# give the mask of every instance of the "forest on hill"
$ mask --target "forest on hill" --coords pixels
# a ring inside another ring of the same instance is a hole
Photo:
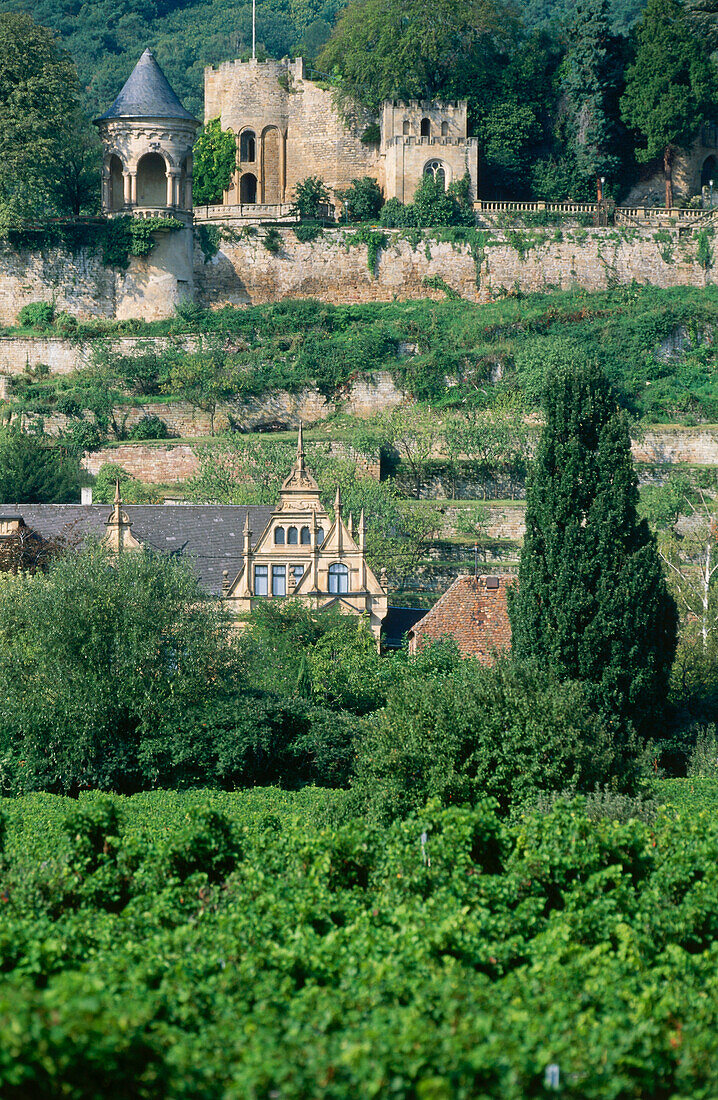
[[[201,118],[203,114],[203,67],[251,54],[252,3],[217,0],[98,0],[83,4],[77,0],[0,0],[0,11],[28,11],[38,23],[57,32],[77,65],[89,112],[98,113],[113,100],[144,48],[150,46],[186,106]],[[257,40],[259,56],[280,57],[302,55],[313,60],[325,43],[346,0],[259,0],[257,7]],[[573,18],[576,0],[530,0],[521,7],[521,23],[526,31],[543,30],[559,36]],[[613,0],[610,6],[615,31],[625,34],[644,7],[644,0]]]

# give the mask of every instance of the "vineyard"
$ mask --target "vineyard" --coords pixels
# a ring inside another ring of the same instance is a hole
[[[351,815],[350,795],[340,791],[151,792],[126,798],[88,793],[76,800],[39,794],[4,802],[0,942],[4,979],[0,996],[0,1093],[5,1100],[33,1097],[126,1097],[128,1079],[135,1097],[308,1097],[517,1098],[555,1094],[575,1098],[716,1097],[718,1026],[718,840],[716,780],[680,780],[657,784],[651,798],[619,812],[620,800],[606,794],[602,817],[591,801],[559,802],[500,819],[489,802],[472,809],[429,807],[384,829]]]

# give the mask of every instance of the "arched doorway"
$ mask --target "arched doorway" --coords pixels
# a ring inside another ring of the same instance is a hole
[[[424,174],[431,176],[436,180],[441,182],[445,190],[447,183],[447,173],[446,166],[439,160],[432,160],[427,163],[424,168]]]
[[[254,131],[250,130],[244,130],[240,137],[240,163],[254,163],[256,160],[256,139]]]
[[[118,156],[114,154],[110,157],[109,166],[109,183],[108,206],[111,211],[120,211],[124,206],[124,188],[123,167],[122,162]]]
[[[718,190],[718,160],[715,155],[710,155],[703,163],[701,174],[701,190],[705,187],[710,187],[710,181],[714,180],[714,189]]]
[[[163,207],[167,205],[167,198],[166,165],[164,158],[158,153],[149,153],[139,159],[137,171],[137,202],[140,207]]]
[[[421,137],[427,137],[427,138],[431,136],[431,124],[429,118],[422,118],[420,126],[420,133]]]
[[[257,202],[257,177],[252,173],[246,173],[241,176],[240,183],[240,203],[245,204],[253,204]]]

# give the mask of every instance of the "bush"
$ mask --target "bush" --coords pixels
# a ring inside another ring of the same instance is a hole
[[[323,229],[318,223],[312,222],[301,222],[294,226],[293,229],[297,239],[301,242],[306,243],[317,239],[323,235]]]
[[[369,176],[365,176],[359,179],[354,179],[348,189],[337,193],[348,211],[349,220],[355,222],[374,221],[378,216],[383,204],[383,193],[377,182]]]
[[[241,849],[231,824],[225,815],[206,805],[191,815],[171,843],[164,857],[168,874],[183,881],[197,873],[206,874],[210,882],[221,882],[234,870],[241,855]]]
[[[412,205],[405,205],[399,199],[394,197],[388,200],[380,210],[379,222],[382,227],[389,228],[418,227],[417,215],[415,209]]]
[[[368,721],[366,738],[358,744],[356,789],[365,799],[369,814],[381,822],[416,811],[429,797],[438,797],[443,804],[472,804],[485,795],[494,796],[505,811],[545,790],[589,790],[613,777],[629,787],[633,780],[629,762],[616,759],[610,735],[592,713],[578,684],[560,684],[549,674],[504,660],[486,669],[470,658],[451,671],[418,681],[410,676],[390,690],[386,707]]]
[[[55,306],[53,302],[40,301],[29,303],[21,308],[18,314],[18,324],[23,327],[27,327],[39,329],[45,329],[51,326],[55,317]]]
[[[293,199],[294,203],[293,212],[299,216],[301,220],[316,220],[322,216],[322,208],[331,205],[331,196],[323,180],[317,176],[309,176],[297,183],[294,190]]]
[[[166,422],[156,415],[152,414],[146,414],[129,430],[128,437],[131,440],[159,440],[169,438],[169,431]]]

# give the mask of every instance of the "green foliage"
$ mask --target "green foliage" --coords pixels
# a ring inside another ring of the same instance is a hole
[[[193,179],[192,192],[195,205],[222,203],[223,193],[229,188],[236,165],[236,138],[230,130],[221,130],[221,119],[216,118],[206,122],[199,133],[193,151]]]
[[[127,437],[132,440],[156,440],[167,439],[169,436],[169,431],[166,423],[158,416],[154,414],[145,414],[140,419],[130,430]]]
[[[293,230],[298,240],[303,243],[311,242],[323,236],[323,231],[322,227],[319,223],[307,222],[300,222],[293,226]]]
[[[697,244],[696,253],[696,260],[706,271],[713,266],[714,258],[711,242],[712,232],[704,229],[697,232],[696,237]]]
[[[199,700],[208,701],[221,694],[234,668],[233,646],[221,614],[200,591],[193,574],[184,562],[155,557],[146,552],[126,553],[113,558],[95,548],[55,559],[46,575],[16,580],[5,594],[0,609],[0,750],[3,790],[44,789],[73,792],[88,786],[130,790],[147,784],[158,774],[151,743],[159,724],[178,723],[180,715]]]
[[[266,250],[272,254],[276,255],[282,250],[283,244],[282,238],[280,233],[276,227],[270,226],[264,233],[262,240]]]
[[[347,99],[354,99],[378,114],[384,100],[408,101],[440,98],[455,91],[458,96],[464,94],[464,86],[458,91],[456,80],[474,73],[484,51],[491,48],[493,40],[509,36],[511,15],[490,0],[472,0],[460,6],[443,0],[430,9],[415,0],[407,4],[383,0],[354,0],[346,8],[318,60],[319,66],[327,72],[337,69],[342,76],[341,91]]]
[[[663,159],[666,178],[666,206],[672,206],[671,168],[675,148],[691,144],[698,126],[716,109],[716,76],[705,41],[694,33],[680,0],[649,0],[637,30],[637,49],[634,63],[626,72],[626,89],[621,102],[621,110],[626,123],[638,133],[641,142],[635,150],[638,161],[649,161],[660,155]]]
[[[376,123],[372,123],[367,126],[362,133],[361,138],[361,142],[366,145],[379,144],[381,139],[381,131],[380,126]]]
[[[625,417],[619,412],[605,376],[594,365],[574,361],[570,369],[557,369],[547,380],[544,404],[545,421],[527,492],[526,533],[522,550],[517,594],[510,604],[513,652],[520,658],[534,659],[569,680],[583,681],[590,699],[608,721],[616,722],[617,737],[624,736],[627,721],[654,733],[653,723],[663,712],[676,641],[677,607],[666,586],[654,539],[645,521],[637,517],[638,492]]]
[[[387,246],[389,239],[384,232],[362,226],[346,236],[346,243],[350,246],[365,244],[367,248],[367,266],[369,271],[375,275],[380,252]]]
[[[22,307],[19,312],[17,318],[19,326],[39,329],[44,330],[51,326],[55,318],[55,302],[40,301],[29,303]]]
[[[293,194],[293,212],[302,220],[318,220],[323,214],[325,209],[331,202],[331,196],[324,181],[318,176],[309,176],[297,182]]]
[[[199,242],[205,262],[207,262],[215,256],[219,250],[221,238],[220,230],[217,226],[200,224],[196,229]]]
[[[376,180],[368,176],[358,179],[352,180],[350,187],[343,191],[338,191],[337,194],[344,206],[348,219],[355,222],[376,221],[383,204],[383,193]]]
[[[114,499],[117,481],[119,480],[122,499],[125,504],[148,503],[153,501],[151,488],[132,476],[118,463],[104,462],[100,467],[93,484],[93,502],[110,504]]]
[[[15,425],[8,428],[0,428],[0,500],[7,502],[38,503],[62,503],[75,502],[79,497],[80,473],[79,462],[58,443],[40,435],[20,430]]]
[[[335,793],[306,790],[292,795],[273,789],[232,794],[156,792],[117,801],[116,866],[126,869],[125,897],[120,908],[66,900],[70,882],[78,893],[98,872],[75,870],[63,821],[71,811],[93,812],[96,796],[5,800],[8,829],[3,880],[3,1000],[0,1009],[0,1091],[11,1100],[32,1096],[89,1096],[159,1098],[317,1094],[317,1089],[337,1100],[368,1093],[409,1098],[482,1096],[512,1100],[543,1094],[546,1065],[558,1064],[566,1095],[596,1100],[607,1095],[712,1097],[716,1092],[716,862],[718,831],[709,806],[715,784],[693,780],[660,786],[659,797],[681,808],[650,821],[590,818],[581,798],[502,821],[489,801],[472,809],[431,805],[383,830],[359,819],[336,822],[341,809]],[[182,880],[167,877],[171,857],[189,842],[198,867]],[[228,827],[241,860],[214,863]]]
[[[0,237],[29,218],[43,222],[51,215],[70,211],[62,187],[66,184],[70,149],[77,144],[80,119],[77,111],[80,90],[74,65],[51,32],[38,26],[27,13],[0,13]]]
[[[443,805],[472,803],[489,793],[506,809],[534,796],[541,790],[589,790],[612,775],[628,786],[632,780],[629,760],[617,759],[611,736],[591,711],[591,707],[578,684],[561,685],[555,677],[502,661],[488,670],[475,661],[458,661],[433,677],[400,681],[390,690],[386,707],[371,720],[366,737],[359,745],[355,789],[365,802],[370,816],[382,822],[417,811],[431,797],[438,797]]]

